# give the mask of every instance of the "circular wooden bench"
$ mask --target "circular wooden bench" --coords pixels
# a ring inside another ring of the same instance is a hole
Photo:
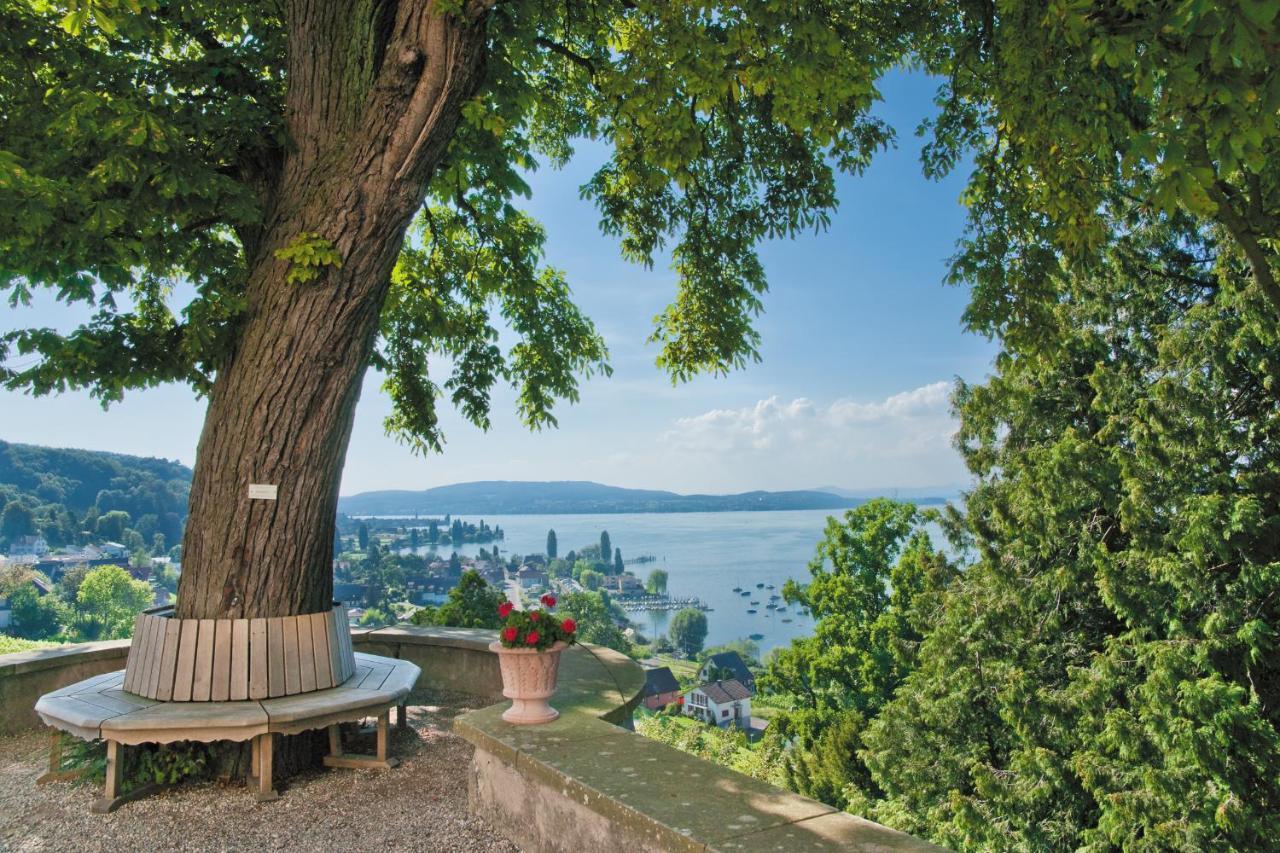
[[[139,616],[126,669],[89,678],[40,697],[34,709],[47,725],[83,739],[106,741],[108,762],[104,795],[93,804],[93,812],[108,812],[150,790],[143,788],[123,794],[123,749],[143,743],[252,741],[252,769],[259,802],[277,798],[272,771],[273,737],[328,727],[331,752],[323,760],[330,767],[389,768],[397,762],[386,755],[390,708],[397,707],[398,725],[406,725],[404,702],[421,673],[413,662],[353,652],[344,608],[337,604],[331,612],[278,619],[244,620],[176,620],[154,611]],[[377,749],[375,757],[343,753],[338,724],[367,717],[377,717]],[[69,774],[61,769],[60,735],[55,731],[51,744],[50,769],[38,782],[67,778]]]

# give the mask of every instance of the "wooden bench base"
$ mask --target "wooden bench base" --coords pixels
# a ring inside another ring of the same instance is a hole
[[[126,793],[122,792],[125,751],[124,746],[115,741],[107,741],[107,762],[106,777],[103,796],[95,800],[91,807],[92,812],[98,814],[110,813],[126,802],[142,798],[157,790],[157,786],[153,784],[142,785]]]
[[[325,766],[364,769],[389,769],[399,763],[387,755],[390,708],[396,708],[398,726],[407,727],[406,698],[421,672],[412,662],[357,653],[355,673],[342,686],[301,695],[254,701],[194,703],[158,702],[121,690],[125,672],[99,675],[41,697],[35,708],[47,724],[86,740],[103,740],[107,743],[108,769],[103,795],[92,804],[94,813],[107,813],[156,789],[153,785],[122,793],[125,748],[138,744],[220,740],[251,741],[251,777],[257,802],[277,800],[273,771],[274,735],[329,728],[331,753],[324,758]],[[376,755],[368,756],[343,752],[338,724],[372,716],[378,719]],[[50,746],[50,769],[37,780],[38,784],[75,778],[83,771],[62,769],[62,736],[56,732]]]
[[[332,767],[354,769],[389,769],[399,765],[399,759],[388,757],[387,753],[389,721],[389,711],[385,711],[377,717],[376,732],[376,756],[369,756],[347,753],[342,748],[340,726],[331,724],[328,729],[330,752],[324,757],[323,762],[326,767]],[[397,728],[407,728],[406,706],[400,703],[397,707]]]
[[[49,753],[49,769],[36,779],[36,785],[42,785],[53,782],[74,780],[80,778],[87,772],[87,768],[63,769],[62,764],[62,752],[63,734],[55,729],[51,734],[51,739]]]

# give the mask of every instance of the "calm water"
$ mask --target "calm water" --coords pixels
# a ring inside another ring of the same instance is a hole
[[[548,529],[556,529],[559,555],[599,541],[600,530],[608,530],[612,543],[627,558],[653,554],[657,562],[627,565],[642,580],[656,567],[669,572],[668,592],[675,597],[696,596],[709,606],[707,645],[716,645],[756,633],[765,635],[758,643],[762,653],[811,632],[813,622],[789,607],[787,614],[765,616],[770,590],[756,590],[756,583],[775,584],[778,595],[787,578],[808,580],[807,565],[821,536],[829,510],[703,513],[485,516],[486,523],[503,527],[506,540],[498,544],[504,554],[543,553]],[[650,636],[664,632],[672,613],[634,613],[631,618]],[[482,546],[468,545],[457,548],[461,555],[476,555]],[[736,585],[752,591],[748,599],[731,591]],[[755,615],[746,614],[751,599],[760,602]],[[480,518],[467,516],[464,520],[477,523]],[[781,622],[782,617],[794,620],[789,625]]]

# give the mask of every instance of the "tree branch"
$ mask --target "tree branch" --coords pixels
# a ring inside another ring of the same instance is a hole
[[[1235,207],[1231,200],[1232,188],[1224,180],[1216,179],[1206,190],[1218,208],[1217,218],[1240,247],[1249,263],[1256,283],[1268,301],[1280,314],[1280,286],[1271,267],[1266,253],[1249,223]]]
[[[593,78],[596,73],[594,63],[588,58],[577,53],[565,46],[544,37],[538,36],[535,40],[536,44],[568,59],[578,66],[584,68]]]

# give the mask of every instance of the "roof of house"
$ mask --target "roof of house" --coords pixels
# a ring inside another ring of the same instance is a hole
[[[754,677],[743,658],[735,651],[727,651],[711,655],[704,665],[704,671],[707,665],[713,665],[718,668],[724,668],[733,672],[735,678],[744,683],[754,682]]]
[[[696,688],[705,694],[712,701],[719,704],[737,700],[750,699],[752,694],[741,682],[735,679],[707,683]]]
[[[645,670],[645,679],[644,696],[652,696],[672,692],[680,692],[680,685],[668,666]]]

